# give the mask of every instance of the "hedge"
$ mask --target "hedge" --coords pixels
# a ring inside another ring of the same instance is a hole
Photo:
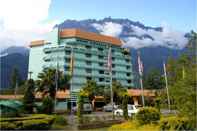
[[[18,130],[45,130],[50,129],[51,126],[54,120],[54,117],[53,116],[43,115],[34,115],[31,117],[14,118],[9,118],[1,119],[0,124],[0,129],[3,130],[15,130],[13,129]]]
[[[159,121],[160,119],[160,113],[156,108],[150,107],[145,107],[140,109],[139,110],[137,114],[136,113],[136,118],[139,124],[141,125],[155,123]]]
[[[193,130],[193,129],[190,122],[188,118],[182,117],[171,117],[167,118],[164,118],[164,119],[160,121],[160,129],[163,130],[176,130],[180,131],[185,130]]]

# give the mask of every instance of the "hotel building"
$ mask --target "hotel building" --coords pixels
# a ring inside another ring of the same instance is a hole
[[[122,47],[122,43],[120,39],[109,36],[102,35],[90,32],[86,32],[78,29],[67,29],[59,30],[56,28],[46,36],[45,40],[32,41],[30,45],[29,68],[29,72],[32,72],[31,78],[35,80],[38,78],[38,74],[45,68],[50,68],[48,67],[56,68],[58,62],[59,69],[65,73],[69,73],[71,64],[72,51],[73,53],[73,58],[74,62],[73,67],[72,88],[75,92],[79,91],[81,87],[85,84],[87,80],[95,80],[98,85],[106,87],[110,85],[110,75],[107,67],[108,57],[109,48],[111,48],[112,56],[112,79],[118,81],[126,88],[134,86],[133,79],[134,76],[132,70],[132,66],[131,59],[130,50],[126,49]]]

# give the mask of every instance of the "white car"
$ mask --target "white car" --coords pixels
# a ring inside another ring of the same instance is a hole
[[[139,109],[138,108],[136,105],[128,105],[128,116],[130,116],[131,118],[132,115],[137,113]],[[123,116],[123,110],[121,109],[117,109],[114,111],[114,115],[119,116]]]

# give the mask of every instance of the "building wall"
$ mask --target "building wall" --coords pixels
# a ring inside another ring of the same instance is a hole
[[[43,51],[43,46],[38,46],[30,48],[29,61],[29,65],[28,72],[32,71],[30,72],[32,72],[31,78],[32,76],[32,79],[37,79],[38,73],[40,73],[42,71],[44,62],[43,57],[45,55]],[[29,75],[28,77],[30,77]]]

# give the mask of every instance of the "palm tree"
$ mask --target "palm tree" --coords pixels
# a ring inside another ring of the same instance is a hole
[[[55,98],[56,90],[56,69],[52,68],[47,68],[45,69],[40,73],[38,75],[39,80],[36,81],[37,86],[37,90],[35,91],[39,91],[43,92],[43,95],[47,95],[45,94],[49,93],[50,97]],[[69,87],[69,81],[70,77],[68,75],[62,74],[64,73],[58,70],[58,89],[66,89],[64,88]]]

